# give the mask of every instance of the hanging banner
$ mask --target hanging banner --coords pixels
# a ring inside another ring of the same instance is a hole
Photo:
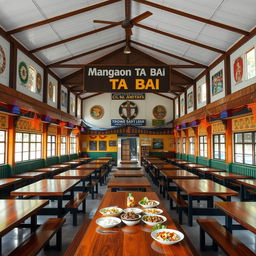
[[[112,100],[145,100],[145,93],[112,93]]]
[[[170,91],[169,66],[106,66],[88,65],[84,67],[84,84],[86,92],[166,92]]]

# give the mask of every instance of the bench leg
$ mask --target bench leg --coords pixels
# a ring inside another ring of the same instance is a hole
[[[73,209],[72,213],[73,217],[73,226],[77,226],[77,209]]]
[[[183,223],[182,214],[182,208],[181,207],[177,207],[178,211],[179,224],[182,224]]]
[[[56,236],[56,247],[58,251],[61,251],[62,245],[62,228],[61,228],[57,231]]]
[[[200,227],[200,249],[201,251],[205,251],[205,234],[204,230]]]
[[[85,213],[86,213],[86,199],[84,199],[82,203],[82,212]]]
[[[98,195],[98,182],[96,185],[96,192]]]

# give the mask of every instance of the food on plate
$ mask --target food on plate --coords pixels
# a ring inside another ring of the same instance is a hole
[[[166,226],[161,224],[157,224],[152,228],[152,232],[153,231],[160,229],[166,229]]]
[[[145,215],[144,217],[143,215],[143,220],[147,222],[153,222],[151,223],[156,222],[162,222],[163,220],[163,218],[159,216],[155,215]]]
[[[106,207],[108,208],[104,208],[100,210],[101,214],[106,215],[117,215],[121,213],[122,213],[123,210],[121,208],[115,207]]]
[[[161,209],[155,208],[147,208],[149,209],[145,209],[144,212],[144,213],[149,214],[161,214],[163,211]]]
[[[156,238],[161,241],[176,241],[180,240],[180,237],[174,232],[163,231],[159,231],[156,235]]]
[[[105,226],[110,225],[115,225],[120,223],[115,219],[111,218],[104,218],[104,220],[101,220],[101,224]]]
[[[105,228],[109,228],[114,227],[121,223],[121,220],[119,218],[115,217],[101,217],[103,218],[99,218],[96,220],[96,224],[97,224],[102,227]]]
[[[127,208],[123,210],[125,213],[128,212],[133,212],[137,214],[140,214],[142,211],[142,209],[138,208]]]
[[[160,204],[159,203],[159,202],[155,200],[150,200],[146,197],[145,197],[138,203],[144,207],[154,207]]]
[[[126,220],[135,220],[141,217],[140,216],[140,215],[137,214],[133,212],[128,212],[124,214],[120,217],[123,219]]]

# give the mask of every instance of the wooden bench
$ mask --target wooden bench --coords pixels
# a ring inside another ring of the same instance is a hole
[[[49,244],[50,239],[56,234],[56,249],[60,251],[61,250],[62,242],[62,226],[66,220],[64,219],[66,218],[49,218],[45,223],[38,228],[35,232],[31,234],[29,238],[22,243],[14,250],[8,255],[11,256],[32,256],[37,255],[42,248],[47,247]]]
[[[105,183],[106,177],[108,173],[108,170],[104,169],[106,170],[102,170],[100,175],[99,177],[100,183],[100,185],[103,185]]]
[[[98,179],[93,179],[92,182],[90,182],[86,184],[86,188],[89,190],[92,195],[92,199],[94,199],[94,193],[96,193],[97,195],[98,191],[98,187],[99,179],[97,178]],[[96,187],[96,190],[94,190],[94,187]]]
[[[188,208],[188,204],[187,203],[182,197],[177,195],[177,192],[173,191],[172,191],[168,192],[168,193],[170,201],[170,209],[174,209],[173,204],[173,200],[176,204],[176,208],[178,213],[179,219],[179,223],[182,224],[182,211],[187,208]]]
[[[65,207],[69,209],[70,209],[71,213],[73,216],[73,225],[76,226],[77,224],[77,213],[79,212],[85,213],[86,211],[86,198],[88,194],[89,193],[83,192],[79,192],[77,195],[76,199],[72,200],[71,200],[67,203]],[[80,212],[79,209],[78,209],[81,203],[82,203],[82,209]]]
[[[217,250],[219,245],[219,247],[221,247],[224,252],[228,255],[237,256],[242,256],[240,255],[247,256],[255,256],[255,253],[253,252],[241,242],[236,238],[224,227],[217,221],[214,219],[197,219],[197,221],[200,227],[200,249],[203,251],[210,248],[210,249]],[[205,233],[207,233],[213,240],[213,245],[211,246],[206,246],[205,243]]]

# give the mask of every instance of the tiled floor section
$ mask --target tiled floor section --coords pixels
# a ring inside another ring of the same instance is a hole
[[[106,191],[106,187],[105,185],[99,188],[99,193],[93,201],[90,196],[88,197],[86,203],[87,210],[85,215],[81,214],[78,214],[78,226],[74,227],[72,224],[72,219],[70,213],[66,217],[66,222],[63,228],[63,248],[61,252],[57,252],[52,250],[48,251],[44,251],[40,252],[40,256],[46,255],[49,256],[59,256],[64,255],[67,248],[71,242],[73,238],[83,222],[92,219],[100,203],[100,202]],[[21,229],[15,229],[15,230],[6,235],[3,240],[3,255],[6,255],[24,239],[29,235],[29,230]],[[182,227],[185,232],[189,237],[193,243],[195,247],[199,250],[199,228],[196,222],[196,217],[194,217],[194,223],[192,228],[187,225],[186,215],[185,214]],[[235,231],[232,233],[236,236],[255,252],[256,252],[256,236],[248,231]],[[208,251],[200,254],[203,256],[216,256],[225,255],[220,249],[218,252]],[[153,191],[157,192],[162,201],[167,209],[169,209],[169,201],[160,196],[158,192],[158,188],[154,185],[152,185]],[[170,214],[173,219],[178,220],[177,215],[175,210],[171,210]],[[49,217],[47,216],[45,217],[39,217],[37,222],[41,223]],[[216,217],[220,223],[224,223],[224,217]],[[108,181],[111,176],[111,174],[108,179]],[[91,255],[94,256],[99,256],[97,255]]]

